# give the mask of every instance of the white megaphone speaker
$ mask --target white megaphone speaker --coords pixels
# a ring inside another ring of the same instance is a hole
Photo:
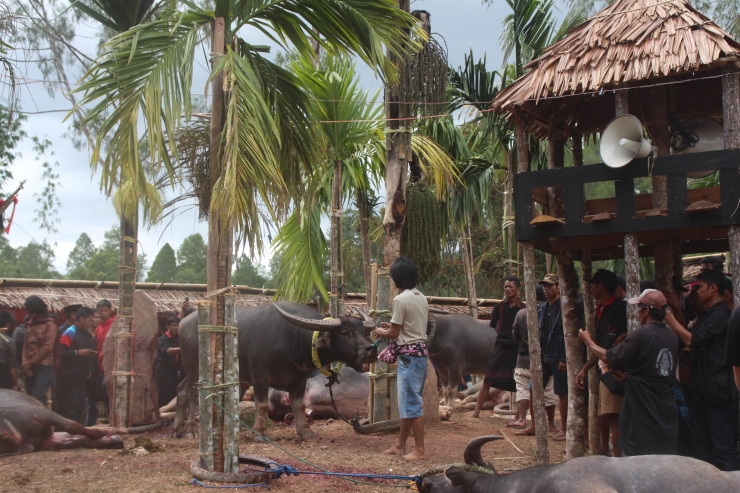
[[[634,159],[647,157],[652,151],[651,142],[643,137],[643,126],[639,119],[632,115],[625,114],[615,118],[608,124],[601,137],[600,152],[604,163],[610,167],[615,168],[623,167]]]
[[[678,128],[671,138],[671,151],[677,154],[684,154],[697,153],[724,149],[724,138],[722,125],[714,119],[707,117],[698,117],[687,120],[681,124],[677,124]],[[700,178],[708,176],[714,172],[714,170],[709,170],[705,171],[687,172],[687,176],[691,178]]]

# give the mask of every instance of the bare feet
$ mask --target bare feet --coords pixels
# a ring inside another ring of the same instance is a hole
[[[559,430],[554,424],[550,424],[548,429],[548,433],[555,433],[559,432]]]
[[[404,459],[411,461],[413,461],[426,460],[427,458],[423,451],[418,453],[416,449],[410,453],[406,455],[404,455]]]
[[[398,446],[394,446],[384,451],[384,454],[393,455],[404,455],[405,453],[405,449],[399,448]]]
[[[566,433],[562,431],[561,431],[552,439],[555,441],[564,441],[566,438]]]
[[[526,423],[522,423],[521,421],[512,421],[504,425],[507,427],[520,429],[524,429],[526,427]]]
[[[472,418],[478,419],[479,417],[479,412],[475,411],[474,412],[472,415]]]
[[[531,427],[515,433],[516,436],[534,436],[535,434],[535,430]]]

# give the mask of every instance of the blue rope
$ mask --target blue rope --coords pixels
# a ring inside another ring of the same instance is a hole
[[[276,463],[269,463],[268,467],[273,465],[278,467],[268,469],[268,471],[274,473],[277,480],[283,475],[287,477],[292,475],[297,476],[300,474],[348,477],[376,479],[399,480],[405,481],[417,482],[421,479],[417,476],[393,475],[377,474],[355,473],[332,472],[326,471],[303,471],[286,464],[281,465]],[[254,469],[245,469],[245,471],[254,471]]]
[[[190,484],[197,485],[206,488],[231,489],[237,489],[253,487],[258,487],[265,488],[269,490],[270,488],[269,486],[264,484],[258,483],[251,484],[231,485],[210,485],[202,482],[197,479],[193,479]]]

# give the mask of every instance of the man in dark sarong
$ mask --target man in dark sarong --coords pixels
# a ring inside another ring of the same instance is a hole
[[[473,417],[478,419],[481,408],[488,397],[489,389],[493,388],[506,391],[515,392],[516,388],[514,377],[519,345],[514,339],[512,331],[515,317],[519,310],[525,308],[524,303],[519,299],[520,279],[514,276],[510,276],[505,279],[504,290],[505,299],[494,307],[490,327],[496,330],[497,337],[493,354],[479,394]]]
[[[612,391],[617,391],[614,372],[626,372],[624,383],[624,397],[620,418],[621,448],[625,456],[660,454],[676,454],[678,426],[675,404],[674,382],[678,353],[678,338],[664,322],[667,304],[665,296],[659,291],[647,288],[639,297],[629,299],[629,304],[637,304],[640,321],[643,327],[633,332],[621,343],[607,350],[592,341],[588,333],[581,329],[579,337],[599,359],[609,365],[602,368],[604,372],[603,381]]]
[[[157,356],[154,363],[154,374],[158,389],[158,404],[161,408],[166,405],[177,396],[177,388],[182,376],[182,372],[180,360],[180,352],[178,334],[179,319],[176,317],[170,317],[167,321],[167,332],[159,338],[157,348]]]

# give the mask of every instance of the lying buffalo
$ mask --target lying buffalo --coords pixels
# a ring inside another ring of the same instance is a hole
[[[117,430],[106,428],[87,428],[74,421],[67,419],[56,413],[45,408],[38,400],[23,393],[11,390],[0,389],[0,455],[55,449],[90,448],[123,448],[123,440],[115,434]],[[54,429],[64,431],[55,433]]]
[[[297,432],[303,439],[313,437],[306,422],[304,398],[306,383],[315,367],[312,358],[312,335],[315,330],[321,332],[316,344],[321,365],[342,361],[348,367],[360,372],[364,362],[374,360],[372,342],[368,335],[374,327],[374,322],[366,315],[360,312],[364,319],[348,316],[325,320],[316,310],[304,305],[285,302],[276,302],[253,308],[239,308],[237,313],[239,363],[240,372],[239,379],[243,386],[243,390],[251,384],[254,388],[254,397],[258,415],[254,427],[261,434],[265,434],[268,409],[268,391],[270,387],[287,392],[296,420]],[[198,379],[198,324],[197,313],[193,313],[181,321],[179,330],[182,364],[187,376],[178,394],[178,406],[175,424],[176,433],[180,436],[184,434],[194,436],[196,431],[194,411],[198,403],[198,391],[193,390]],[[184,422],[187,408],[191,410],[187,415],[187,426]]]
[[[436,329],[429,350],[429,358],[436,367],[445,392],[444,405],[454,408],[455,404],[455,398],[462,374],[485,374],[489,361],[494,349],[496,338],[496,331],[490,328],[487,321],[481,321],[465,315],[438,315],[436,319]]]
[[[337,409],[345,417],[350,418],[357,414],[363,416],[368,414],[369,378],[366,373],[360,373],[350,368],[346,367],[341,369],[338,383],[334,384],[332,391]],[[315,419],[339,418],[334,408],[327,385],[329,379],[315,369],[307,382],[304,400],[307,415]],[[270,388],[268,416],[272,419],[278,421],[283,421],[286,416],[293,413],[288,392],[282,391]]]
[[[612,458],[601,456],[581,457],[557,464],[533,467],[502,475],[497,474],[491,464],[483,460],[480,449],[484,443],[503,438],[499,436],[488,436],[475,438],[469,442],[464,453],[465,463],[488,469],[490,473],[466,471],[454,466],[447,468],[442,476],[424,477],[421,489],[423,493],[497,493],[501,492],[546,493],[668,493],[723,492],[740,491],[740,475],[721,471],[708,463],[683,456],[655,455]]]

